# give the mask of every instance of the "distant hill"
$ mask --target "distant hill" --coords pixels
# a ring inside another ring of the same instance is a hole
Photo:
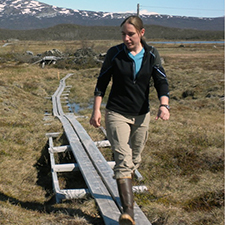
[[[121,34],[119,28],[116,26],[81,26],[69,24],[61,24],[53,27],[41,29],[27,30],[16,30],[0,29],[0,40],[14,39],[25,40],[37,40],[41,41],[48,40],[121,40]],[[152,40],[156,39],[173,40],[219,40],[224,39],[224,31],[205,31],[186,29],[172,28],[153,25],[146,25],[146,30],[145,37]]]
[[[75,10],[57,7],[43,3],[33,0],[0,0],[0,28],[4,29],[17,30],[23,30],[40,29],[45,28],[52,27],[59,24],[73,24],[85,26],[117,26],[128,16],[132,14],[128,13],[115,13],[99,12],[79,10]],[[224,29],[224,17],[214,18],[206,18],[190,17],[166,15],[161,15],[157,14],[151,15],[145,15],[143,14],[139,16],[143,19],[145,25],[156,25],[173,28],[188,29],[202,30],[221,31]]]

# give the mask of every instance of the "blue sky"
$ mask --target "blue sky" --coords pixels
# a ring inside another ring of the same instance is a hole
[[[140,1],[131,0],[127,1],[123,0],[79,0],[75,1],[71,0],[38,0],[41,2],[59,7],[63,7],[73,9],[94,11],[113,12],[137,12],[137,5],[139,2],[140,8],[140,12],[144,11],[149,13],[150,12],[155,12],[160,14],[177,15],[183,16],[206,17],[217,17],[224,16],[224,0],[163,0],[159,0],[155,1],[149,0],[138,0]]]

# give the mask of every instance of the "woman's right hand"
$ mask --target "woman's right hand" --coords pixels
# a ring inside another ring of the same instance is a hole
[[[101,125],[101,114],[100,110],[96,110],[94,111],[93,111],[90,121],[89,121],[91,125],[92,125],[96,128],[100,127]]]

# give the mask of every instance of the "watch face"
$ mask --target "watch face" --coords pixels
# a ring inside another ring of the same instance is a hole
[[[166,109],[170,110],[170,106],[169,105],[161,104],[160,107],[162,106],[168,108]]]

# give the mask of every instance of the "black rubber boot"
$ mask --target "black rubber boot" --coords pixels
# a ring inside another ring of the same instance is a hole
[[[120,217],[119,220],[119,224],[122,225],[135,225],[134,216],[134,204],[132,186],[132,179],[130,178],[119,178],[121,179],[117,179],[117,184],[121,202],[123,208],[123,212]]]

